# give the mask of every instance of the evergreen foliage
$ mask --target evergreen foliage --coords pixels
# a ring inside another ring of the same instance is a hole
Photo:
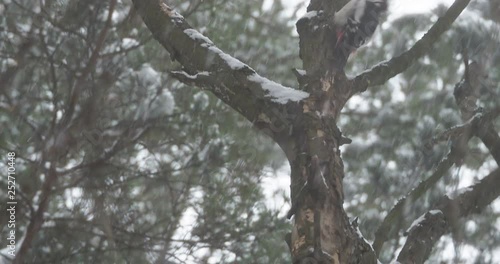
[[[168,75],[168,71],[180,68],[154,39],[128,1],[118,0],[112,9],[109,1],[71,0],[60,1],[2,0],[0,4],[0,156],[3,160],[11,150],[16,153],[17,221],[18,247],[43,197],[42,183],[55,172],[57,179],[48,196],[49,200],[43,223],[25,257],[26,263],[286,263],[291,258],[283,236],[291,228],[282,208],[271,208],[267,200],[265,179],[283,171],[286,159],[279,148],[213,95],[180,83]],[[362,233],[370,240],[384,217],[397,201],[428,176],[451,147],[439,143],[430,149],[425,146],[433,136],[449,127],[463,123],[453,97],[453,90],[463,73],[461,50],[466,47],[472,59],[485,61],[490,66],[482,88],[480,105],[486,109],[498,106],[500,73],[500,18],[493,7],[495,0],[476,2],[434,46],[432,52],[387,84],[363,93],[345,108],[339,124],[345,135],[353,139],[353,143],[344,147],[342,155],[346,166],[345,207],[351,216],[358,217]],[[259,73],[287,86],[298,87],[290,69],[300,67],[294,23],[298,18],[288,14],[280,0],[265,8],[265,0],[176,0],[171,3],[192,25],[226,52],[247,63]],[[442,239],[431,258],[432,264],[444,260],[454,263],[495,263],[499,245],[498,202],[487,210],[470,218],[458,220],[463,228]],[[357,73],[382,60],[398,55],[411,46],[435,21],[439,8],[431,14],[408,15],[384,23],[372,42],[353,57],[347,73]],[[454,169],[420,199],[410,204],[396,223],[404,230],[444,193],[452,193],[480,178],[496,165],[481,142],[474,139],[469,145],[472,150],[462,166]],[[389,262],[404,241],[393,240],[382,250],[381,261]],[[452,260],[441,252],[454,244],[458,256]],[[473,252],[474,262],[459,253],[461,249]],[[9,232],[3,216],[0,220],[1,234]],[[9,263],[5,250],[0,252],[0,263]],[[0,188],[7,191],[7,178],[0,177]],[[0,191],[0,201],[7,201],[7,193]],[[0,170],[5,171],[7,166],[1,161]],[[109,9],[114,11],[108,22]]]

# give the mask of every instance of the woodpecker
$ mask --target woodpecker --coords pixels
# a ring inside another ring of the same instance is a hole
[[[350,54],[368,41],[375,31],[378,25],[381,14],[387,10],[387,0],[351,0],[341,9],[334,15],[334,24],[337,36],[337,41],[334,51],[335,67],[340,70],[343,70]]]

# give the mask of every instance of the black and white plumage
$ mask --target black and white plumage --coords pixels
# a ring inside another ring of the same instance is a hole
[[[334,56],[336,61],[335,66],[338,69],[342,70],[347,62],[349,55],[369,40],[377,28],[381,14],[387,10],[387,0],[352,0],[334,15],[334,23],[337,35],[337,43],[335,47]]]

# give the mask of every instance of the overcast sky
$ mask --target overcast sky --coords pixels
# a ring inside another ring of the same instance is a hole
[[[442,3],[448,6],[452,4],[454,0],[417,0],[419,1],[413,0],[389,0],[389,11],[390,15],[398,17],[402,15],[413,13],[419,13],[428,12],[432,9],[441,3]],[[281,0],[284,4],[289,6],[290,9],[292,9],[300,3],[309,2],[308,0]],[[304,8],[299,15],[303,15],[305,12]],[[269,0],[270,4],[273,0]]]

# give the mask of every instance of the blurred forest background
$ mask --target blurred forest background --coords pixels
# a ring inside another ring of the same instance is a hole
[[[284,205],[271,206],[265,193],[269,185],[279,185],[277,174],[287,173],[286,160],[280,149],[217,98],[197,88],[188,87],[169,77],[167,71],[179,67],[153,38],[128,1],[76,0],[0,0],[0,157],[6,161],[0,163],[0,201],[7,201],[6,152],[16,152],[17,190],[17,251],[21,250],[26,263],[285,263],[290,257],[283,237],[291,226],[284,216],[290,198],[283,192],[274,193]],[[487,66],[479,103],[485,110],[500,105],[500,0],[478,0],[473,2],[423,59],[385,85],[365,92],[347,105],[339,124],[345,135],[353,139],[353,143],[344,147],[346,209],[352,217],[358,217],[361,230],[368,240],[372,240],[376,229],[396,201],[429,175],[450,148],[450,144],[437,144],[430,150],[423,146],[437,133],[462,122],[453,94],[454,85],[462,78],[464,68],[460,51],[466,46],[471,58]],[[278,1],[264,7],[264,0],[170,0],[170,4],[187,19],[192,26],[208,37],[221,49],[248,64],[264,76],[291,87],[298,87],[291,69],[301,67],[295,23],[299,17]],[[498,201],[482,213],[459,221],[460,230],[442,238],[428,263],[500,263],[500,205]],[[404,16],[383,23],[370,44],[356,53],[347,70],[348,76],[401,53],[419,39],[446,8],[439,7],[430,13]],[[497,166],[482,143],[474,138],[468,146],[472,149],[461,167],[456,167],[417,201],[407,205],[399,223],[404,230],[443,194],[457,191],[481,178]],[[379,260],[389,263],[405,239],[392,239],[384,248]],[[4,235],[9,231],[6,216],[0,222],[2,238],[0,249],[5,247]],[[0,253],[0,263],[11,263],[4,248]]]

